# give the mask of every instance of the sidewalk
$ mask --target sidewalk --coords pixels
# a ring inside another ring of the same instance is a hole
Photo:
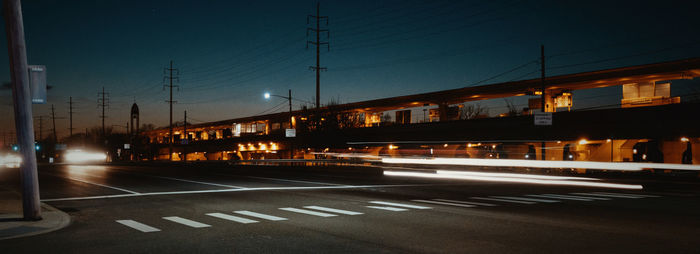
[[[23,237],[41,234],[51,232],[65,227],[69,225],[71,220],[69,215],[55,208],[43,203],[41,204],[42,210],[41,214],[43,219],[38,221],[24,221],[22,218],[22,203],[20,193],[4,188],[8,186],[0,186],[0,240]]]

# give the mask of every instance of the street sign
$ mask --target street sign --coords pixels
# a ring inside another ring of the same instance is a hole
[[[550,112],[537,112],[535,113],[534,114],[534,125],[539,125],[543,126],[548,125],[552,125],[552,113]]]
[[[45,104],[47,101],[47,90],[46,71],[46,67],[42,65],[29,65],[29,83],[30,87],[31,97],[32,104]]]
[[[296,129],[285,129],[285,137],[296,137]]]

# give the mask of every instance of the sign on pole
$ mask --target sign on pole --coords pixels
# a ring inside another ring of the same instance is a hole
[[[285,129],[285,137],[296,137],[296,129]]]
[[[552,125],[552,113],[550,112],[538,112],[534,113],[534,125],[538,126],[543,126]]]
[[[46,67],[42,65],[29,65],[29,80],[31,96],[31,100],[33,104],[45,104],[47,101],[47,92],[46,71]]]

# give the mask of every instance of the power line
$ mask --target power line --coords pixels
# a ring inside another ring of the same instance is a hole
[[[98,106],[101,106],[102,110],[102,114],[99,116],[102,120],[102,132],[103,138],[106,138],[105,123],[105,118],[108,118],[105,114],[105,108],[109,106],[109,94],[105,92],[104,85],[102,88],[102,92],[98,92]]]

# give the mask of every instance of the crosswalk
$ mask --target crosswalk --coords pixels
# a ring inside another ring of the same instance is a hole
[[[393,201],[369,200],[366,205],[350,210],[314,205],[299,207],[285,207],[277,208],[278,212],[274,215],[246,210],[237,210],[230,213],[215,212],[203,214],[209,217],[234,223],[246,224],[259,223],[263,221],[274,222],[287,221],[289,216],[308,216],[324,218],[329,218],[341,216],[354,216],[366,214],[361,209],[369,209],[380,212],[403,212],[415,210],[427,210],[444,207],[461,208],[495,207],[506,205],[521,205],[552,204],[564,202],[576,202],[607,201],[617,199],[637,199],[662,197],[657,195],[622,193],[600,192],[577,192],[561,194],[548,193],[526,194],[511,196],[500,195],[496,196],[482,196],[466,197],[462,200],[438,198],[432,199],[414,199],[397,202]],[[187,218],[176,216],[165,216],[163,220],[179,225],[197,229],[214,227],[213,225],[201,222],[196,218]],[[119,219],[117,223],[132,229],[145,233],[159,232],[161,229],[130,219]]]

